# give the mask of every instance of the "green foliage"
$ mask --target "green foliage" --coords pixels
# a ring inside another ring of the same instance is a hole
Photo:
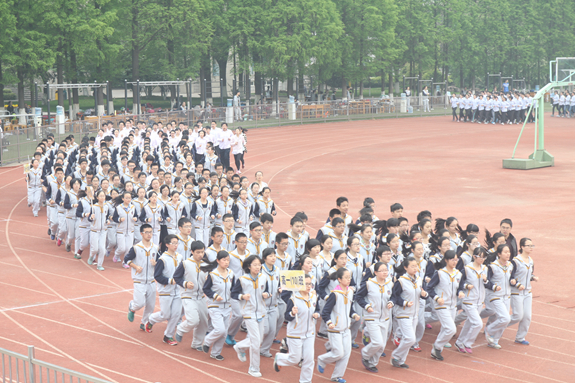
[[[511,0],[146,0],[1,0],[0,8],[0,84],[20,83],[23,87],[35,80],[61,77],[64,82],[110,81],[117,87],[125,80],[168,80],[199,77],[200,68],[209,68],[218,63],[221,77],[227,75],[222,67],[233,61],[235,76],[245,71],[261,73],[264,78],[292,79],[302,74],[314,77],[314,83],[342,86],[350,82],[362,83],[374,78],[387,83],[390,73],[396,82],[404,75],[439,81],[447,79],[454,85],[465,87],[484,85],[487,72],[527,79],[528,85],[542,84],[546,81],[548,60],[561,56],[574,56],[575,42],[572,24],[575,17],[575,9],[569,0],[526,0],[520,3]]]

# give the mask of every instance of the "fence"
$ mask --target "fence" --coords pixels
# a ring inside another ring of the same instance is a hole
[[[0,352],[2,359],[2,383],[10,382],[25,383],[48,383],[52,382],[56,383],[60,382],[73,383],[110,383],[109,381],[93,377],[35,359],[33,346],[28,346],[28,355],[23,355],[0,348]]]
[[[72,133],[78,143],[84,135],[96,135],[103,122],[111,121],[115,129],[119,122],[131,118],[147,123],[158,122],[165,124],[171,121],[182,122],[190,127],[199,121],[215,121],[218,125],[227,121],[229,127],[258,128],[326,122],[351,121],[366,119],[377,119],[426,116],[431,115],[440,116],[452,114],[445,96],[434,96],[429,99],[431,111],[423,113],[424,107],[420,97],[410,97],[411,113],[405,110],[405,99],[399,98],[364,99],[348,101],[342,100],[313,102],[292,104],[288,103],[269,103],[250,105],[243,105],[237,110],[231,107],[217,107],[201,108],[197,107],[184,111],[171,111],[155,113],[143,113],[139,115],[126,114],[111,116],[85,117],[85,119],[58,124],[54,123],[38,127],[15,125],[5,125],[0,144],[0,166],[28,162],[39,142],[49,134],[53,134],[56,142],[60,142]],[[404,106],[402,111],[402,101]]]

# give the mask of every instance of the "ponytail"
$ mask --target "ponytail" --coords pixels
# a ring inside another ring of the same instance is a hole
[[[451,250],[448,250],[444,255],[441,261],[434,264],[434,268],[437,270],[439,270],[445,267],[446,267],[446,261],[452,259],[456,257],[456,255],[455,251]]]
[[[230,257],[229,256],[228,252],[224,250],[222,250],[217,253],[216,261],[215,259],[213,262],[209,262],[205,256],[204,259],[204,263],[200,266],[200,270],[203,272],[207,272],[208,273],[214,270],[218,265],[217,261],[226,258]]]
[[[347,258],[347,253],[342,249],[340,249],[336,251],[332,259],[331,263],[331,267],[334,267],[336,264],[337,258],[338,260],[340,256],[345,255]]]
[[[330,274],[328,278],[333,281],[340,279],[344,276],[345,272],[349,272],[345,267],[341,267],[343,268],[340,268],[336,271],[331,274]]]

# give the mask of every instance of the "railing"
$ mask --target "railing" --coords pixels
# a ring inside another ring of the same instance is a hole
[[[4,124],[4,132],[0,141],[0,166],[26,162],[31,158],[39,142],[51,132],[54,136],[55,141],[59,143],[71,134],[75,136],[75,141],[79,143],[84,135],[96,135],[103,122],[111,121],[116,129],[119,122],[131,118],[142,121],[148,124],[155,122],[167,123],[173,121],[177,124],[181,122],[191,127],[199,121],[207,122],[214,121],[219,125],[224,122],[228,123],[229,127],[258,128],[325,122],[350,121],[366,119],[375,119],[428,116],[441,116],[451,114],[451,108],[446,102],[446,96],[434,96],[429,98],[430,111],[424,113],[424,106],[421,97],[411,97],[409,102],[414,112],[402,111],[402,98],[364,99],[348,101],[343,100],[329,101],[319,101],[293,104],[269,102],[263,104],[243,105],[238,110],[232,107],[193,108],[185,111],[170,111],[154,113],[143,113],[139,115],[126,114],[122,115],[90,117],[80,120],[63,123],[54,123],[37,127],[24,127]]]
[[[60,382],[73,383],[110,383],[109,381],[97,378],[35,359],[33,346],[28,346],[28,355],[23,355],[0,348],[0,352],[2,359],[2,383],[10,382],[25,383],[48,383],[52,382],[56,383]]]

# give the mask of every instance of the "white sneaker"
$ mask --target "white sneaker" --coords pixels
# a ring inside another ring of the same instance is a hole
[[[262,374],[260,372],[254,371],[249,370],[248,372],[251,376],[259,378],[260,377],[262,377]]]
[[[501,346],[499,344],[495,343],[492,343],[488,344],[488,347],[496,349],[501,349]]]
[[[237,354],[238,358],[241,362],[246,362],[247,359],[246,356],[245,352],[243,352],[236,346],[238,345],[234,345],[233,347]],[[251,372],[250,373],[251,375]],[[261,377],[261,374],[260,375]]]
[[[495,342],[494,338],[490,336],[486,331],[485,333],[485,337],[488,343],[488,345],[496,344],[495,343]]]

